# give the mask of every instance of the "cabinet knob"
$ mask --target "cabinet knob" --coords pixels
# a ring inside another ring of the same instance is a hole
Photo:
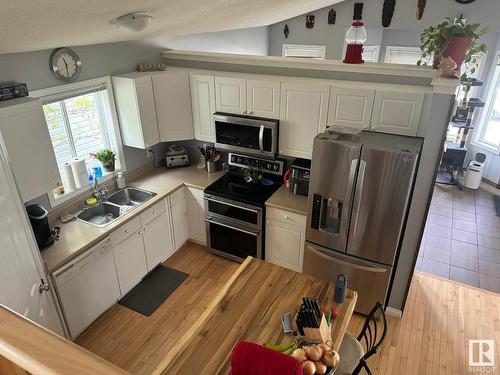
[[[153,214],[156,214],[157,212],[157,210],[155,208],[153,211]]]
[[[270,221],[266,221],[266,224],[270,224]]]
[[[145,225],[142,229],[143,232],[147,231],[147,227]]]
[[[142,235],[142,229],[139,229],[137,233],[138,235]]]
[[[241,113],[244,115],[245,113],[246,115],[246,111],[244,109]]]
[[[99,250],[99,254],[102,255],[104,254],[104,248],[102,248]]]
[[[129,229],[125,229],[124,233],[125,231],[125,233],[129,233]]]
[[[289,219],[290,219],[288,215],[284,215],[284,219],[288,220]]]

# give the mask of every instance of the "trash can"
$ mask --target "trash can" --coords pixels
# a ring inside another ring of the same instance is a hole
[[[484,163],[485,159],[485,155],[481,153],[477,153],[475,160],[470,162],[466,172],[464,182],[464,186],[471,189],[479,189],[480,185],[484,171],[485,165]]]

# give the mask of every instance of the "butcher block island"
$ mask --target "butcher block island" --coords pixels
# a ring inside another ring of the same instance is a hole
[[[255,258],[248,257],[232,276],[200,317],[181,338],[172,347],[154,373],[173,374],[229,374],[231,350],[238,341],[250,341],[258,344],[269,343],[279,344],[292,342],[296,337],[284,335],[281,323],[281,315],[288,312],[294,317],[304,297],[317,298],[322,306],[334,306],[339,313],[333,321],[332,338],[334,349],[338,350],[354,310],[357,298],[357,292],[347,289],[345,301],[341,304],[333,303],[332,299],[334,288],[333,284],[262,261]]]

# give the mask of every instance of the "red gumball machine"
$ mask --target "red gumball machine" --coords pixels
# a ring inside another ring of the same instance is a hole
[[[367,33],[364,24],[361,20],[362,14],[363,3],[354,3],[354,14],[352,26],[348,30],[346,34],[345,40],[347,44],[345,57],[343,63],[356,64],[364,63],[364,60],[362,58],[363,47],[363,43],[367,40]]]

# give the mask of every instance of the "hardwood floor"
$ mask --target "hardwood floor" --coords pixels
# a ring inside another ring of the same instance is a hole
[[[469,374],[467,360],[468,356],[467,339],[496,339],[496,373],[500,373],[500,295],[422,273],[416,273],[412,283],[404,316],[400,319],[389,316],[389,331],[382,348],[369,362],[372,373],[381,375],[442,374]],[[76,343],[134,374],[149,374],[169,349],[206,308],[210,301],[238,267],[237,263],[209,254],[203,246],[188,243],[170,259],[166,261],[166,265],[188,273],[189,277],[150,318],[143,316],[119,305],[115,305],[77,338]],[[354,315],[348,330],[356,336],[364,322],[364,316]]]

